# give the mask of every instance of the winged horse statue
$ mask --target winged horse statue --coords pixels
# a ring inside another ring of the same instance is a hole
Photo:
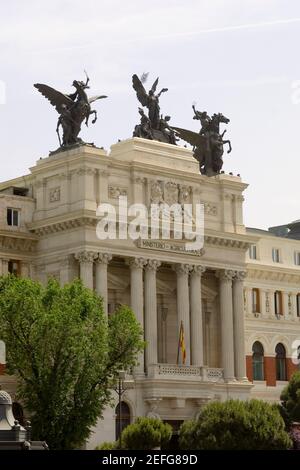
[[[91,109],[91,104],[97,100],[108,97],[105,95],[98,95],[88,98],[86,91],[89,87],[89,78],[86,73],[86,82],[74,80],[72,85],[75,89],[75,92],[69,95],[61,92],[47,85],[38,83],[34,84],[34,86],[45,98],[49,100],[59,114],[56,131],[58,136],[60,147],[64,148],[79,143],[83,143],[82,139],[78,137],[81,130],[82,123],[84,120],[87,127],[88,125],[90,116],[94,114],[93,125],[97,119],[97,111]],[[63,134],[61,139],[59,131],[60,127],[62,128]]]

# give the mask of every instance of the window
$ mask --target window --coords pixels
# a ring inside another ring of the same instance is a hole
[[[279,249],[275,248],[273,248],[272,251],[272,256],[273,262],[279,263],[280,261],[280,253]]]
[[[253,345],[252,350],[253,354],[252,356],[253,374],[253,380],[257,380],[261,381],[264,380],[264,350],[262,345],[260,342],[256,341]]]
[[[8,208],[7,209],[7,224],[10,226],[19,226],[20,222],[20,211],[16,209]]]
[[[253,288],[252,291],[252,312],[255,313],[259,313],[260,311],[260,306],[259,289],[257,288]]]
[[[294,264],[298,266],[300,266],[300,252],[296,251],[295,253],[294,251]]]
[[[287,380],[286,373],[286,351],[284,346],[282,343],[278,343],[275,349],[276,357],[276,380],[281,381],[285,381]]]
[[[275,314],[278,315],[283,315],[283,309],[282,292],[280,291],[275,291],[274,296]]]
[[[257,258],[257,249],[256,245],[251,245],[249,249],[249,255],[250,259],[252,259],[256,260]]]
[[[13,275],[18,276],[20,275],[20,263],[21,262],[17,261],[10,260],[8,263],[8,272]]]
[[[120,435],[125,428],[129,425],[131,420],[130,411],[129,407],[125,402],[121,401],[121,403],[117,405],[116,410],[115,408],[116,418],[116,423],[115,421],[116,426],[115,430],[116,440],[118,440]]]
[[[296,303],[297,313],[297,317],[300,317],[300,294],[298,293],[296,297]]]

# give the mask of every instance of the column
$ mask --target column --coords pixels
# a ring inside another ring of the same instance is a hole
[[[245,288],[246,304],[246,312],[247,316],[253,316],[252,292],[252,288],[251,287],[247,287]]]
[[[2,259],[2,275],[4,276],[8,274],[8,260],[4,259]]]
[[[200,366],[204,366],[204,358],[203,347],[204,343],[203,332],[202,299],[201,292],[201,276],[205,271],[205,267],[198,265],[194,265],[191,272],[190,283],[190,289],[191,311],[191,364]]]
[[[145,332],[146,348],[145,352],[146,362],[146,366],[148,367],[153,364],[157,364],[157,305],[156,282],[156,272],[161,263],[156,260],[149,260],[145,268]]]
[[[93,262],[97,255],[95,252],[87,251],[83,251],[81,252],[76,254],[74,258],[78,260],[80,264],[80,278],[85,286],[88,288],[93,289]]]
[[[246,272],[242,271],[237,271],[235,276],[233,280],[233,303],[234,337],[235,368],[236,378],[240,381],[247,381],[246,373],[245,342],[244,334],[245,330],[244,323],[244,316],[243,285],[243,281],[246,276]]]
[[[2,265],[2,260],[0,257],[0,276],[4,275],[3,274],[2,269],[3,263]]]
[[[291,293],[291,307],[292,315],[291,315],[293,320],[297,319],[297,294],[293,293]]]
[[[107,277],[108,263],[112,260],[112,255],[107,253],[99,253],[96,262],[96,291],[103,299],[103,308],[106,316],[108,312],[108,296]]]
[[[21,277],[25,278],[29,278],[30,276],[30,267],[29,263],[22,261],[21,262]]]
[[[186,355],[186,359],[185,364],[190,366],[190,329],[189,294],[189,283],[188,285],[190,265],[186,264],[178,264],[174,265],[174,269],[177,275],[177,306],[178,328],[178,335],[179,335],[181,323],[183,324],[184,337],[185,343]]]
[[[264,289],[260,289],[260,307],[262,318],[267,318],[268,316],[268,314],[266,310],[266,291]]]
[[[220,280],[220,305],[221,327],[221,341],[222,345],[221,349],[222,355],[222,366],[224,370],[224,377],[225,381],[231,381],[235,380],[234,369],[234,345],[233,322],[232,288],[232,280],[235,272],[231,270],[224,270],[217,273]]]
[[[282,292],[283,300],[283,310],[284,318],[288,320],[291,320],[292,318],[291,313],[291,294],[288,292]]]
[[[131,307],[136,316],[136,317],[142,328],[144,331],[144,310],[143,287],[143,269],[147,262],[144,258],[134,258],[129,260],[128,264],[130,268],[130,275],[131,283],[130,281],[131,297]],[[138,360],[138,364],[134,370],[136,375],[144,375],[144,351],[139,353]]]
[[[275,318],[276,320],[275,311],[275,290],[268,290],[266,293],[267,299],[266,304],[266,308],[268,312],[268,317],[273,319]]]
[[[70,269],[71,259],[68,257],[66,257],[66,258],[60,261],[60,284],[63,288],[63,286],[71,281],[70,276]]]

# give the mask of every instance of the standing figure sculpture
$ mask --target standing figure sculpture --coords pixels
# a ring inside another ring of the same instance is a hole
[[[88,125],[89,117],[94,114],[93,125],[97,119],[97,111],[91,109],[91,103],[99,99],[102,99],[108,97],[105,95],[98,95],[88,98],[86,91],[88,89],[89,77],[86,75],[86,82],[74,80],[72,86],[76,87],[74,94],[64,94],[45,84],[34,84],[34,86],[54,106],[59,114],[56,131],[59,139],[60,148],[63,149],[73,145],[84,143],[78,136],[81,130],[82,123],[84,120],[87,127]],[[61,139],[59,132],[60,127],[62,128],[63,134]]]
[[[209,176],[213,176],[220,173],[223,165],[223,160],[222,158],[224,151],[223,145],[227,144],[229,145],[228,154],[232,149],[230,140],[222,140],[226,130],[221,134],[220,131],[220,123],[228,124],[230,120],[220,113],[211,115],[211,117],[205,112],[196,111],[194,104],[193,107],[194,115],[193,119],[200,120],[201,126],[199,133],[184,129],[175,127],[173,127],[178,136],[193,146],[193,155],[199,163],[200,173]]]
[[[159,99],[162,93],[163,93],[169,90],[166,88],[162,88],[160,92],[156,94],[156,89],[158,84],[159,78],[156,79],[148,93],[146,91],[143,84],[143,78],[139,79],[135,73],[132,78],[132,84],[135,91],[136,91],[137,97],[141,104],[148,109],[148,117],[139,107],[139,112],[141,116],[141,123],[135,127],[133,134],[134,137],[142,137],[147,139],[156,140],[169,143],[176,145],[176,140],[174,131],[169,125],[167,121],[171,118],[168,116],[163,119],[160,113]],[[148,120],[146,133],[144,130],[146,119]]]

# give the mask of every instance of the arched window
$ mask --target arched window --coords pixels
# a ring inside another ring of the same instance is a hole
[[[285,381],[287,380],[286,373],[286,351],[284,346],[282,343],[278,343],[275,349],[276,355],[276,380],[281,381]]]
[[[116,410],[115,408],[116,418],[116,425],[115,430],[116,440],[118,440],[120,435],[125,428],[130,424],[131,419],[129,406],[125,402],[121,401],[121,403],[117,405]]]
[[[253,380],[264,380],[264,350],[262,345],[260,342],[256,341],[253,345],[252,350],[253,354],[252,356],[253,372]]]

